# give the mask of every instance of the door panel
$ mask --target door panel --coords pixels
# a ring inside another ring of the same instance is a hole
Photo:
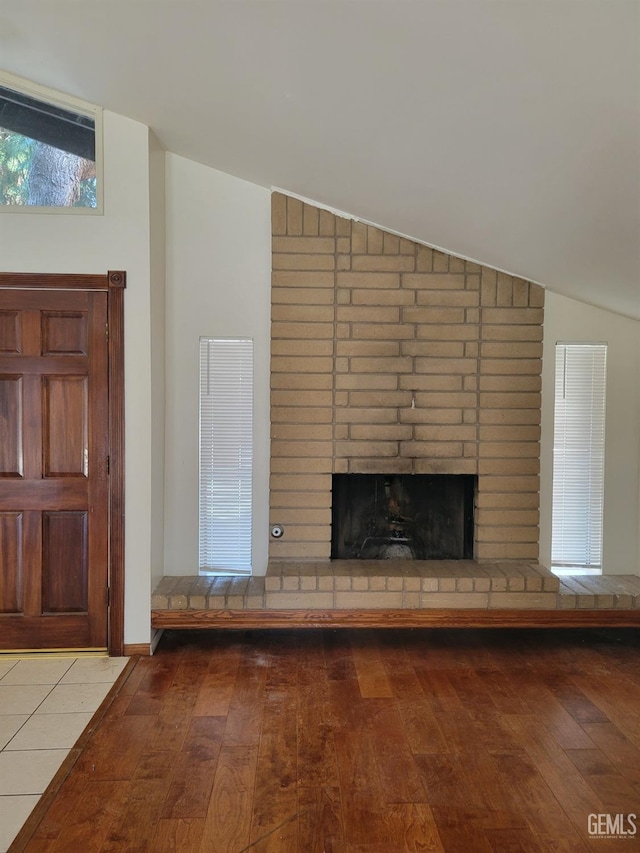
[[[15,353],[20,352],[20,332],[19,315],[17,311],[12,311],[0,310],[0,352]]]
[[[45,512],[43,519],[43,546],[42,609],[44,613],[67,612],[86,612],[88,608],[87,588],[88,568],[88,514],[82,510],[74,512]]]
[[[23,568],[22,562],[23,552],[22,544],[23,540],[23,514],[19,512],[1,512],[0,517],[0,577],[4,578],[0,589],[0,613],[18,613],[22,611]]]
[[[108,413],[107,296],[106,292],[66,291],[5,291],[0,292],[0,648],[105,648],[107,644],[108,523]]]
[[[0,477],[21,477],[23,473],[22,428],[22,377],[14,375],[6,375],[0,379]]]
[[[44,470],[44,477],[88,476],[88,378],[84,376],[54,376],[44,378],[43,383],[44,434],[43,438]]]
[[[82,313],[60,312],[42,312],[42,355],[87,355],[87,339],[88,335],[87,322],[87,315]]]

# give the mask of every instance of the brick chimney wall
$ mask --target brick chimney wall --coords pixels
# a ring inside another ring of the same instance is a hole
[[[540,398],[544,290],[540,286],[446,254],[355,221],[342,218],[276,192],[272,196],[271,451],[270,519],[286,528],[283,538],[270,541],[270,558],[306,561],[329,559],[331,535],[331,478],[333,473],[426,473],[477,474],[478,480],[474,556],[478,560],[538,559]]]

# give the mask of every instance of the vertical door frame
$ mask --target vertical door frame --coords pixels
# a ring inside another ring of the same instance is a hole
[[[120,656],[124,654],[124,543],[125,453],[124,402],[124,290],[126,286],[126,271],[110,271],[106,274],[56,274],[0,273],[0,289],[31,290],[45,289],[49,290],[102,291],[108,294],[108,425],[109,460],[108,501],[109,507],[108,534],[109,549],[108,560],[109,595],[108,610],[108,651],[111,656]]]

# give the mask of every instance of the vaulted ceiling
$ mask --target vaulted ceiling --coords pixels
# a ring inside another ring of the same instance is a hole
[[[8,71],[90,101],[149,125],[168,150],[269,188],[276,186],[428,243],[539,282],[555,291],[640,318],[640,4],[635,0],[519,0],[226,0],[0,0],[0,65]]]

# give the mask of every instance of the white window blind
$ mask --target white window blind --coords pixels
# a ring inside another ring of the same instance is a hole
[[[559,569],[602,570],[605,426],[606,359],[607,344],[557,343],[556,350],[552,539],[552,566]]]
[[[200,338],[200,465],[199,498],[199,562],[201,574],[251,573],[253,427],[253,341],[249,339],[226,339]]]

